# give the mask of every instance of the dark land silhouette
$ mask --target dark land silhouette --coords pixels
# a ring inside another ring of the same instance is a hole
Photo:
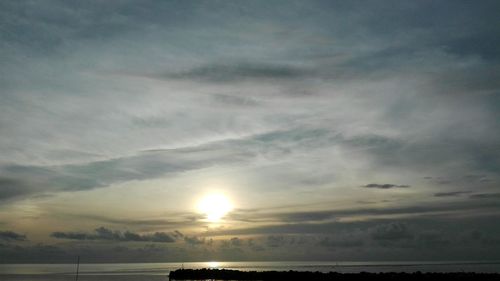
[[[395,272],[381,273],[370,273],[366,272],[356,273],[345,273],[331,272],[327,273],[304,271],[244,271],[221,269],[180,269],[170,272],[169,279],[172,280],[251,280],[274,281],[328,281],[332,280],[339,281],[359,281],[382,280],[430,280],[438,280],[442,281],[453,280],[500,280],[500,274],[496,273],[453,272],[449,273],[424,273],[420,272],[408,273]]]

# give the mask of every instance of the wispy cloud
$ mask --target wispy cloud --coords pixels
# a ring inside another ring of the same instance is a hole
[[[443,192],[435,193],[434,196],[437,197],[453,197],[462,195],[471,193],[471,191],[455,191],[453,192]]]
[[[143,152],[138,155],[88,163],[57,166],[37,166],[7,165],[0,168],[4,174],[0,181],[0,200],[20,197],[33,194],[46,192],[79,191],[108,186],[112,184],[134,180],[142,180],[155,178],[169,174],[174,174],[208,167],[217,163],[234,163],[246,160],[254,156],[252,151],[229,147],[225,147],[222,142],[203,146],[168,150],[158,150]]]
[[[407,185],[403,185],[387,184],[380,184],[372,183],[363,186],[361,187],[370,188],[384,189],[399,188],[407,188],[411,186]]]

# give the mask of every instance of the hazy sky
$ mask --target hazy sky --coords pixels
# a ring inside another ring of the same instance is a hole
[[[500,1],[265,1],[0,1],[0,262],[68,262],[79,254],[84,262],[237,260],[463,260],[500,259]],[[197,202],[209,194],[225,194],[234,208],[221,221],[211,223],[197,208]]]

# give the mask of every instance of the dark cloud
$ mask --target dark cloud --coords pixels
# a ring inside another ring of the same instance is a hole
[[[500,246],[500,239],[495,231],[487,231],[476,229],[472,229],[464,232],[462,234],[459,238],[458,242],[465,244],[472,244],[476,246],[496,247]]]
[[[453,192],[443,192],[435,193],[434,196],[437,197],[451,197],[458,196],[471,193],[471,191],[455,191]]]
[[[238,62],[240,63],[217,64],[213,64],[200,67],[194,68],[185,72],[164,75],[163,77],[174,79],[186,79],[199,80],[217,83],[240,82],[250,80],[288,80],[301,78],[312,75],[311,71],[305,69],[283,64],[283,65],[264,63],[258,63]]]
[[[372,183],[363,186],[361,187],[370,188],[384,189],[397,188],[407,188],[411,186],[407,185],[403,185],[387,184],[380,184]]]
[[[241,247],[243,244],[243,240],[241,240],[241,239],[237,237],[234,237],[230,239],[230,241],[231,245],[237,247]]]
[[[66,252],[66,250],[58,246],[45,244],[41,244],[29,245],[25,246],[13,245],[0,245],[0,263],[10,263],[14,262],[23,263],[37,263],[44,262],[42,263],[62,262],[70,260],[74,260],[74,252],[73,254]]]
[[[53,245],[42,243],[39,244],[18,246],[19,245],[0,245],[0,263],[64,263],[69,261],[76,262],[76,256],[80,256],[80,261],[88,263],[103,263],[111,261],[118,262],[135,262],[139,261],[146,262],[152,262],[164,260],[171,261],[182,260],[186,258],[185,254],[181,251],[172,251],[164,244],[155,243],[127,244],[110,244],[100,243],[96,244],[84,243],[72,243]]]
[[[395,222],[396,223],[391,223],[378,226],[372,230],[371,235],[372,239],[376,240],[387,241],[391,241],[405,239],[411,239],[413,236],[409,230],[407,225],[403,223],[399,223]]]
[[[163,232],[155,232],[154,234],[146,236],[139,236],[140,241],[143,241],[144,239],[148,241],[155,242],[160,242],[167,243],[174,242],[175,240],[171,235]]]
[[[111,241],[142,242],[151,242],[170,243],[175,242],[175,239],[169,234],[162,232],[157,232],[143,235],[127,231],[124,232],[111,230],[104,227],[100,227],[95,229],[95,233],[69,232],[54,232],[50,235],[55,238],[61,239],[84,240],[107,240]]]
[[[453,242],[447,239],[449,239],[450,238],[445,236],[442,232],[435,230],[431,230],[427,231],[421,231],[416,238],[416,242],[424,247],[431,248],[438,248],[445,247],[451,243]]]
[[[276,214],[276,216],[280,218],[280,220],[284,221],[285,222],[301,222],[308,221],[306,222],[317,221],[323,221],[333,219],[338,214],[334,211],[308,211],[306,212],[293,212],[282,214]]]
[[[326,237],[320,240],[318,244],[319,246],[331,249],[346,248],[358,247],[362,247],[366,242],[363,238],[362,236],[360,239],[359,235],[343,235],[339,236],[331,237]]]
[[[247,246],[253,251],[259,252],[264,251],[265,251],[265,248],[259,243],[258,243],[253,239],[247,239]]]
[[[27,239],[26,235],[21,234],[11,231],[0,231],[0,241],[4,241],[8,242],[15,241],[26,241]]]
[[[285,237],[280,235],[271,235],[267,237],[267,242],[266,244],[267,246],[272,248],[277,247],[281,247],[287,244],[288,243]]]
[[[8,178],[0,177],[0,201],[18,197],[26,195],[35,192],[35,188],[34,188],[27,183],[21,179]]]
[[[94,235],[85,233],[71,232],[53,232],[51,235],[52,237],[60,239],[65,239],[84,240],[95,240],[98,238]]]
[[[205,238],[201,238],[196,236],[184,236],[184,240],[187,244],[194,245],[200,245],[205,244],[206,240]]]
[[[469,196],[470,198],[475,199],[500,199],[500,193],[481,193],[479,194],[473,194]]]
[[[183,238],[184,236],[184,234],[177,230],[175,230],[172,234],[176,239]]]

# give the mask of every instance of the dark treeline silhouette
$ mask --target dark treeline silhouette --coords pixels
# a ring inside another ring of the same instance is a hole
[[[408,273],[399,273],[395,272],[381,273],[370,273],[366,272],[356,273],[343,273],[331,272],[327,273],[317,272],[285,271],[265,271],[261,272],[253,271],[243,271],[220,269],[180,269],[170,272],[169,279],[172,280],[252,280],[275,281],[328,281],[332,280],[337,281],[349,281],[394,280],[403,280],[407,281],[418,280],[437,280],[441,281],[454,280],[500,280],[500,274],[494,273],[454,272],[452,273],[424,273],[420,272]]]

